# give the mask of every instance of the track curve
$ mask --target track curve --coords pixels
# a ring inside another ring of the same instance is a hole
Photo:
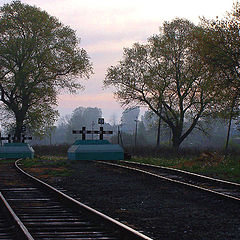
[[[111,218],[90,208],[85,205],[61,192],[49,185],[39,180],[24,172],[20,167],[19,162],[14,165],[17,167],[18,171],[11,165],[5,163],[4,170],[0,170],[0,190],[4,195],[9,203],[17,214],[34,239],[99,239],[114,240],[121,239],[127,240],[141,239],[150,240],[152,239]],[[23,181],[23,173],[25,177]]]

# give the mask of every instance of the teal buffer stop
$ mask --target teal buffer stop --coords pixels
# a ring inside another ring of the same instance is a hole
[[[76,140],[72,146],[68,149],[68,159],[71,160],[123,160],[124,158],[124,151],[122,147],[120,145],[116,144],[112,144],[108,141],[107,140],[103,140],[103,135],[106,134],[112,134],[112,131],[104,131],[102,126],[101,128],[100,126],[100,131],[92,131],[88,130],[84,127],[83,126],[82,130],[73,130],[73,134],[82,134],[82,140]],[[86,134],[99,134],[100,138],[99,140],[86,140]]]
[[[22,138],[21,142],[11,142],[15,140],[13,136],[12,138],[10,134],[9,133],[8,137],[0,137],[1,141],[6,140],[8,141],[8,143],[4,143],[3,146],[1,144],[0,151],[0,158],[8,159],[27,158],[34,158],[34,151],[32,147],[27,143],[25,143],[25,140],[30,139],[28,140],[32,139],[31,137],[27,137],[24,135],[21,136]]]

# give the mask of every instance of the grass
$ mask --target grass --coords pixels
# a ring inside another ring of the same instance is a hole
[[[144,147],[137,149],[124,149],[130,153],[135,153],[131,160],[132,161],[140,162],[168,167],[176,168],[217,178],[240,183],[240,151],[234,150],[229,151],[229,154],[226,158],[222,152],[211,149],[205,151],[197,149],[189,148],[182,149],[178,152],[174,152],[171,148],[163,147],[157,149],[149,147]],[[54,146],[41,146],[36,152],[37,157],[34,159],[28,159],[23,161],[24,166],[30,168],[37,168],[46,169],[41,173],[51,176],[68,176],[72,173],[70,169],[74,169],[73,164],[77,161],[71,161],[67,160],[66,151],[68,145]],[[60,154],[64,152],[66,154]]]
[[[225,180],[232,181],[240,183],[240,158],[237,156],[232,156],[230,155],[226,157],[216,152],[212,153],[203,153],[198,156],[186,157],[181,156],[181,157],[164,158],[164,157],[155,158],[151,157],[133,157],[130,161],[146,163],[159,166],[170,167],[187,171],[205,175]]]
[[[63,157],[61,156],[67,157],[67,152],[70,145],[66,144],[61,144],[63,145],[37,145],[33,146],[33,148],[35,152],[36,155],[41,156],[54,156]]]
[[[9,159],[0,159],[0,164],[3,163],[11,163],[15,160]]]
[[[64,177],[69,176],[72,174],[72,170],[70,168],[71,164],[70,163],[67,159],[63,157],[49,156],[40,156],[42,157],[37,157],[33,159],[25,159],[22,161],[23,167],[29,170],[38,174],[44,175],[46,177]]]

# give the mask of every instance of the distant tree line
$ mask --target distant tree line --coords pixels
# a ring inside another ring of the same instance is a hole
[[[135,147],[139,148],[146,147],[154,148],[163,147],[169,147],[172,143],[172,134],[171,129],[165,122],[161,122],[160,143],[161,144],[157,145],[159,117],[151,111],[147,111],[142,115],[140,115],[140,107],[136,107],[123,110],[120,121],[109,122],[105,120],[105,124],[103,126],[105,130],[112,130],[115,134],[103,137],[114,143],[120,143],[124,148]],[[99,130],[100,125],[98,125],[97,121],[99,117],[102,117],[102,112],[100,108],[90,108],[78,107],[71,113],[73,114],[61,117],[57,125],[49,127],[47,133],[43,136],[35,137],[31,143],[34,145],[52,145],[66,144],[70,145],[77,139],[81,139],[81,135],[73,135],[71,130],[80,130],[84,125],[89,130]],[[225,119],[218,117],[209,117],[202,120],[200,120],[197,127],[189,135],[182,144],[181,147],[185,148],[208,149],[222,149],[224,148],[228,125]],[[240,135],[239,122],[235,120],[231,127],[231,145],[234,149],[239,145]],[[89,134],[86,139],[98,139],[99,135],[93,135]],[[191,124],[186,121],[186,125]],[[136,140],[136,147],[135,144],[135,138]]]

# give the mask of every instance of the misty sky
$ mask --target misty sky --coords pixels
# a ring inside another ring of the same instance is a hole
[[[56,17],[65,25],[69,26],[76,31],[77,36],[82,40],[80,46],[87,51],[93,63],[94,73],[89,80],[81,80],[86,89],[82,92],[80,92],[76,95],[69,95],[66,93],[59,95],[59,110],[61,115],[70,114],[77,106],[92,107],[98,107],[102,109],[104,117],[109,120],[114,113],[120,119],[122,109],[113,97],[113,89],[102,89],[102,83],[105,77],[106,69],[112,65],[116,65],[119,60],[121,60],[124,47],[131,47],[134,42],[146,43],[148,37],[159,32],[159,28],[165,20],[170,21],[177,17],[189,19],[196,24],[199,22],[199,17],[205,16],[208,20],[217,16],[221,18],[225,16],[226,11],[231,11],[234,0],[149,0],[145,1],[141,0],[52,0],[22,0],[22,2],[36,6]],[[11,1],[7,0],[0,0],[0,6]]]

